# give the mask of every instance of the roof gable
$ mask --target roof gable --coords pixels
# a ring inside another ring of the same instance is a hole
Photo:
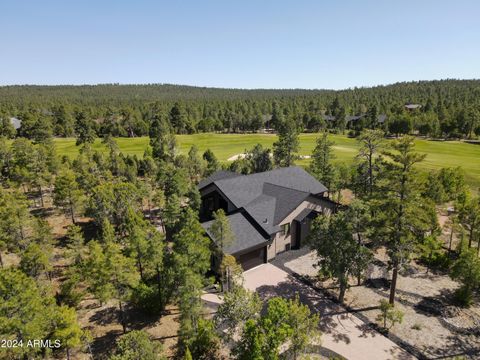
[[[241,212],[237,212],[227,216],[231,229],[235,236],[234,242],[225,249],[226,254],[233,254],[264,244],[266,245],[269,239],[261,235],[261,233],[256,229],[255,225],[251,223],[246,215]],[[213,238],[210,232],[210,228],[214,220],[202,223],[202,226],[210,237]]]
[[[214,182],[222,179],[226,179],[241,176],[243,175],[234,172],[221,170],[217,171],[207,178],[202,180],[198,185],[199,189],[203,188],[213,183]]]
[[[202,189],[213,182],[217,187],[238,209],[243,208],[257,223],[262,229],[271,234],[279,230],[278,224],[282,220],[311,194],[315,195],[327,191],[326,187],[314,178],[303,169],[299,167],[287,167],[256,174],[232,176],[230,174],[226,177],[220,174],[220,179],[202,183],[198,186]],[[208,179],[218,178],[216,174]]]

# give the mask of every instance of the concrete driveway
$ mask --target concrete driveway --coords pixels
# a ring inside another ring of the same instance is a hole
[[[321,319],[320,325],[322,332],[322,346],[335,352],[348,359],[357,360],[416,359],[412,355],[402,349],[386,337],[371,329],[362,321],[353,315],[346,313],[344,308],[336,304],[311,288],[292,277],[286,272],[271,264],[268,263],[244,272],[245,287],[252,291],[256,291],[264,301],[273,296],[281,296],[287,298],[292,298],[298,293],[301,301],[310,307],[312,311],[319,312]]]

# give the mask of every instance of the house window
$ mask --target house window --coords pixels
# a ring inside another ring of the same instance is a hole
[[[285,224],[281,225],[281,234],[284,236],[288,236],[290,233],[290,223]]]

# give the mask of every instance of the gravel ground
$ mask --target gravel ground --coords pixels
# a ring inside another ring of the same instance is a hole
[[[412,263],[408,270],[401,273],[398,278],[396,307],[405,313],[402,324],[398,324],[389,332],[414,347],[428,358],[435,358],[459,355],[478,359],[480,355],[480,334],[472,335],[472,331],[480,331],[480,307],[478,303],[468,309],[461,309],[450,304],[451,294],[459,285],[444,274],[438,274],[426,273],[425,267]],[[352,287],[347,291],[345,303],[355,309],[360,309],[359,314],[365,316],[370,322],[375,323],[375,319],[379,312],[376,307],[381,299],[388,299],[388,284],[384,279],[389,279],[390,275],[385,266],[380,265],[388,259],[381,249],[376,255],[377,262],[368,269],[369,286],[353,286],[357,281],[351,280]],[[302,249],[274,260],[274,264],[288,271],[313,278],[317,275],[317,258],[315,253],[306,249]],[[334,293],[338,290],[332,281],[318,281],[318,285]]]

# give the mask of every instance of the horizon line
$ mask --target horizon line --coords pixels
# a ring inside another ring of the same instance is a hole
[[[480,78],[439,78],[441,79],[419,80],[408,80],[372,85],[364,85],[341,88],[303,88],[299,87],[293,88],[271,88],[263,87],[253,88],[231,87],[209,86],[200,85],[182,84],[155,82],[147,83],[126,83],[116,82],[94,83],[83,83],[41,84],[26,83],[10,84],[1,84],[0,88],[11,87],[25,87],[29,86],[42,87],[70,87],[103,86],[171,86],[186,87],[202,89],[227,90],[250,91],[321,91],[345,91],[359,89],[364,89],[390,86],[400,84],[430,82],[453,81],[479,81]]]

